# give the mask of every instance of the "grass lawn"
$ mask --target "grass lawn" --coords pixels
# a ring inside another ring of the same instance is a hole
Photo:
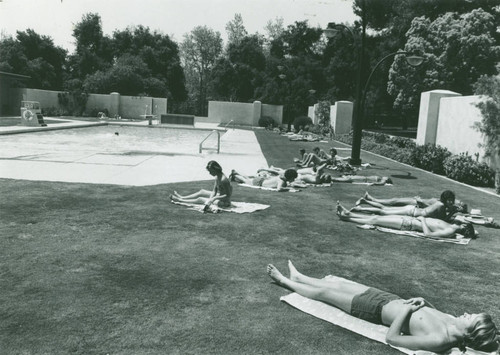
[[[276,193],[234,186],[234,200],[270,204],[270,209],[249,214],[203,214],[169,203],[168,196],[174,189],[182,193],[212,187],[212,181],[139,187],[26,181],[0,179],[0,318],[0,354],[383,354],[399,354],[395,350],[305,314],[279,301],[288,291],[273,284],[264,271],[270,261],[284,272],[288,258],[305,274],[318,277],[334,274],[396,293],[404,297],[423,296],[437,307],[452,314],[486,311],[500,324],[500,313],[497,294],[500,274],[500,230],[477,227],[480,237],[466,246],[441,243],[362,230],[350,223],[339,221],[335,213],[335,202],[339,200],[349,207],[367,190],[376,197],[414,196],[433,197],[445,189],[453,189],[458,198],[500,221],[499,198],[425,172],[371,155],[363,154],[362,159],[377,165],[363,173],[392,176],[395,186],[377,187],[339,183],[329,188],[309,188],[297,193]],[[256,131],[269,165],[288,167],[300,148],[329,147],[326,143],[291,142],[269,131]],[[228,175],[232,167],[223,167]],[[340,150],[338,155],[345,156],[347,152]]]

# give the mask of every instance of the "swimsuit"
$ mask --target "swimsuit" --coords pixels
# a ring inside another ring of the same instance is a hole
[[[405,231],[412,231],[413,229],[413,217],[402,216],[402,220],[400,230]]]
[[[377,324],[382,324],[382,307],[394,300],[400,299],[400,297],[394,294],[390,293],[374,288],[369,288],[364,293],[354,296],[351,306],[351,315],[364,320]]]
[[[257,186],[261,187],[265,179],[266,178],[262,177],[259,176],[252,179],[252,184],[253,186]]]

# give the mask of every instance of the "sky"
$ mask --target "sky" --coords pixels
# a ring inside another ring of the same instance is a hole
[[[84,13],[98,13],[101,18],[104,35],[111,35],[116,30],[123,30],[130,26],[142,25],[169,36],[178,43],[182,42],[184,35],[190,32],[197,26],[206,26],[220,33],[225,42],[227,38],[225,28],[226,24],[234,19],[236,13],[242,14],[244,27],[250,35],[256,32],[265,34],[264,28],[268,21],[283,18],[285,27],[297,21],[307,20],[310,25],[325,28],[328,22],[352,24],[356,18],[352,11],[352,0],[0,0],[0,37],[15,36],[17,31],[24,31],[29,28],[34,30],[37,34],[52,37],[54,44],[72,52],[74,48],[74,39],[72,35],[73,26],[81,21]]]

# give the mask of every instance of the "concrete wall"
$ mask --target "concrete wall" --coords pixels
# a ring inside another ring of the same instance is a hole
[[[104,94],[89,94],[85,109],[85,114],[90,114],[93,110],[102,111],[107,108],[110,117],[118,115],[123,118],[136,119],[142,119],[141,115],[148,114],[155,114],[159,115],[167,113],[167,98],[157,98],[137,96],[123,96],[118,93],[112,93],[108,95]],[[34,89],[20,89],[22,96],[22,100],[35,101],[40,102],[42,108],[60,108],[58,97],[59,91],[54,91]]]
[[[275,122],[279,125],[281,125],[283,120],[283,105],[278,105],[262,104],[262,109],[261,116],[268,116],[273,118]]]
[[[42,108],[59,107],[58,94],[61,92],[57,91],[44,90],[36,89],[21,89],[23,95],[23,101],[36,101],[40,102]]]
[[[484,149],[478,146],[484,141],[484,137],[478,130],[473,127],[475,122],[480,122],[482,119],[481,111],[475,105],[481,101],[480,96],[460,96],[456,97],[441,97],[438,117],[435,144],[445,147],[450,151],[455,154],[466,152],[472,155],[479,153],[481,158],[484,153]]]
[[[460,94],[446,90],[433,90],[431,91],[421,93],[419,113],[416,142],[418,145],[435,144],[436,140],[437,127],[438,123],[441,98],[446,97],[452,97],[461,96]]]
[[[349,101],[338,101],[330,107],[330,124],[334,131],[334,134],[338,135],[342,134],[346,134],[350,132],[352,127],[353,107],[353,103]]]
[[[283,106],[263,104],[258,101],[251,103],[225,102],[217,101],[209,101],[208,111],[208,115],[207,119],[197,118],[196,122],[201,122],[220,123],[225,124],[233,120],[236,125],[257,126],[259,119],[263,116],[269,116],[273,118],[277,124],[282,124]]]

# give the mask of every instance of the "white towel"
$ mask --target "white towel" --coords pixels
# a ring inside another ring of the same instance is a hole
[[[185,203],[183,202],[171,201],[172,203],[188,207],[189,209],[194,210],[199,212],[218,213],[223,211],[228,212],[232,212],[241,214],[242,213],[250,213],[255,211],[267,209],[269,205],[260,204],[256,203],[238,202],[231,202],[231,207],[219,207],[214,205],[210,205],[207,211],[204,211],[204,205]]]
[[[385,337],[389,327],[382,325],[374,324],[352,316],[335,307],[329,305],[322,302],[313,300],[302,296],[296,293],[292,293],[280,298],[280,300],[285,302],[294,307],[306,313],[366,337],[373,340],[386,344]],[[396,349],[406,354],[425,355],[431,355],[436,353],[425,351],[415,351],[404,348],[394,347]],[[459,355],[463,353],[457,348],[453,348],[442,355]],[[477,355],[483,355],[490,354],[473,350],[468,348],[466,354]],[[328,280],[342,280],[355,283],[353,281],[330,275],[324,278]]]
[[[278,190],[275,188],[271,188],[259,186],[257,186],[246,184],[239,184],[239,186],[242,186],[252,188],[260,189],[264,190],[273,191],[277,192]],[[288,192],[299,192],[300,190],[289,187],[285,187],[284,190]]]
[[[376,226],[372,225],[365,224],[363,225],[357,225],[358,228],[365,229],[375,229],[382,232],[413,237],[417,238],[426,239],[439,242],[458,244],[462,245],[466,245],[470,243],[471,238],[466,238],[460,234],[456,234],[456,238],[442,238],[425,236],[423,232],[409,231],[405,231],[389,228]]]

